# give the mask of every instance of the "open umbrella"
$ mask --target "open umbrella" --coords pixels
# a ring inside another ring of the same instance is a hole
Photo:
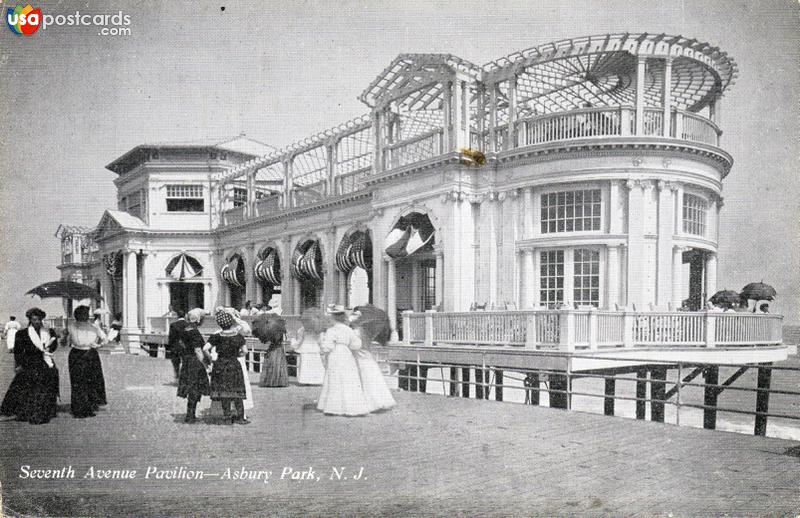
[[[366,335],[371,341],[375,341],[384,346],[389,340],[391,335],[391,330],[388,316],[385,311],[374,306],[368,303],[368,305],[358,306],[353,309],[360,314],[351,324],[355,327],[360,327],[365,330]]]
[[[714,294],[709,300],[715,305],[721,307],[729,308],[738,305],[741,299],[739,294],[731,290],[722,290]]]
[[[277,344],[281,343],[286,332],[286,323],[284,319],[275,314],[260,314],[251,322],[252,334],[256,337],[263,343]]]
[[[750,283],[743,288],[741,292],[741,297],[744,299],[757,301],[754,305],[753,312],[755,312],[757,307],[757,302],[761,300],[773,300],[777,294],[775,289],[771,286],[762,282],[758,282],[754,283]]]
[[[41,298],[61,298],[78,300],[85,299],[93,299],[97,300],[102,299],[91,286],[71,281],[55,281],[42,284],[28,291],[27,294],[39,296]]]

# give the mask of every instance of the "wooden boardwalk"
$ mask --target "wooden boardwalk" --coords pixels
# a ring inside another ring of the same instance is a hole
[[[589,515],[624,516],[797,515],[800,511],[800,443],[538,407],[400,392],[397,409],[357,419],[324,416],[315,410],[314,400],[319,388],[294,386],[282,389],[253,388],[256,408],[250,412],[253,425],[182,424],[183,400],[177,400],[168,360],[117,355],[103,356],[110,403],[95,419],[79,420],[64,413],[47,425],[35,426],[8,420],[0,421],[0,476],[5,514],[45,516],[295,516],[306,515],[431,516]],[[72,467],[76,478],[47,480],[20,478],[22,465],[38,469]],[[106,470],[137,470],[135,479],[83,479],[90,467]],[[148,468],[184,473],[204,471],[203,480],[145,478]],[[271,472],[269,480],[224,480],[227,469]],[[55,358],[61,370],[62,406],[70,400],[65,351]],[[12,375],[10,354],[0,357],[0,378],[4,391]],[[296,478],[313,468],[312,480],[280,479],[285,468],[292,468]],[[340,480],[331,469],[345,469]],[[363,478],[352,479],[363,466]]]

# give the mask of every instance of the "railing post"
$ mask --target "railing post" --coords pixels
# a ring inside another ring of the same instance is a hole
[[[588,326],[589,324],[588,332],[589,350],[598,350],[598,315],[597,310],[594,306],[589,310],[588,321]]]
[[[632,115],[633,111],[631,107],[624,106],[620,108],[620,136],[631,136],[631,127]]]
[[[561,310],[559,319],[560,329],[560,350],[567,351],[575,351],[575,315],[572,309],[566,308],[568,309]]]
[[[705,311],[705,346],[708,348],[712,348],[716,346],[715,337],[716,320],[716,316],[712,313]]]
[[[433,324],[433,316],[436,311],[434,310],[425,310],[425,327],[424,346],[433,346],[433,335],[434,331]]]
[[[411,320],[410,316],[414,313],[410,310],[406,310],[402,312],[403,316],[402,320],[403,332],[403,341],[404,345],[411,345]]]
[[[683,114],[680,110],[676,110],[675,115],[675,132],[674,137],[678,139],[683,139]]]
[[[626,309],[623,313],[623,347],[628,348],[634,348],[634,336],[635,314],[630,312]]]
[[[526,324],[525,347],[528,348],[535,349],[537,345],[536,326],[536,312],[532,313],[527,313]]]

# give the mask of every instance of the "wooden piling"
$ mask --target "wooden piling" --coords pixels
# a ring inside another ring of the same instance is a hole
[[[644,420],[646,416],[647,379],[648,372],[647,368],[641,368],[636,371],[637,382],[636,380],[636,419]]]
[[[549,391],[550,407],[553,408],[568,409],[568,396],[567,392],[568,388],[568,377],[564,374],[559,374],[553,373],[549,375]]]
[[[615,413],[615,389],[616,381],[615,377],[605,378],[605,387],[604,410],[604,414],[608,416],[613,416]]]
[[[717,402],[719,393],[718,385],[719,381],[719,366],[707,366],[704,372],[704,378],[706,386],[704,390],[704,405],[709,408],[704,408],[704,429],[716,429]]]
[[[462,387],[462,391],[461,396],[466,398],[470,398],[470,386],[469,384],[471,376],[470,375],[470,367],[464,367],[461,369],[462,373],[462,381],[461,385]]]
[[[503,390],[502,386],[503,382],[503,370],[497,369],[495,372],[495,397],[496,401],[503,401]]]
[[[658,422],[664,422],[664,417],[666,385],[667,368],[663,366],[652,367],[650,375],[651,421]]]
[[[758,367],[757,383],[758,391],[756,397],[756,415],[755,419],[754,434],[758,436],[765,436],[768,419],[767,415],[762,415],[768,413],[769,407],[769,391],[771,384],[771,375],[772,369],[765,366]]]

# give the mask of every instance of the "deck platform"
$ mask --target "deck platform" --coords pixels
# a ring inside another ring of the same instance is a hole
[[[176,398],[169,361],[134,355],[103,355],[110,404],[96,418],[80,420],[63,413],[49,424],[37,426],[6,420],[0,421],[3,444],[0,463],[4,512],[12,517],[18,514],[73,516],[316,515],[424,516],[591,515],[602,516],[795,515],[800,507],[800,443],[796,442],[506,403],[397,392],[398,407],[388,412],[361,418],[328,417],[314,410],[317,387],[253,388],[255,403],[250,426],[225,426],[206,423],[183,425],[184,401]],[[148,467],[223,473],[227,468],[272,471],[269,483],[211,478],[196,480],[143,478]],[[21,465],[47,469],[73,466],[75,479],[33,480],[19,478]],[[105,469],[136,469],[137,477],[129,480],[82,479],[90,466]],[[61,372],[61,409],[68,409],[69,389],[65,350],[55,356]],[[299,481],[279,478],[286,466],[301,471],[311,467],[321,480]],[[330,480],[333,467],[344,468],[350,477],[364,467],[362,480]],[[0,379],[11,380],[11,355],[0,357]]]

